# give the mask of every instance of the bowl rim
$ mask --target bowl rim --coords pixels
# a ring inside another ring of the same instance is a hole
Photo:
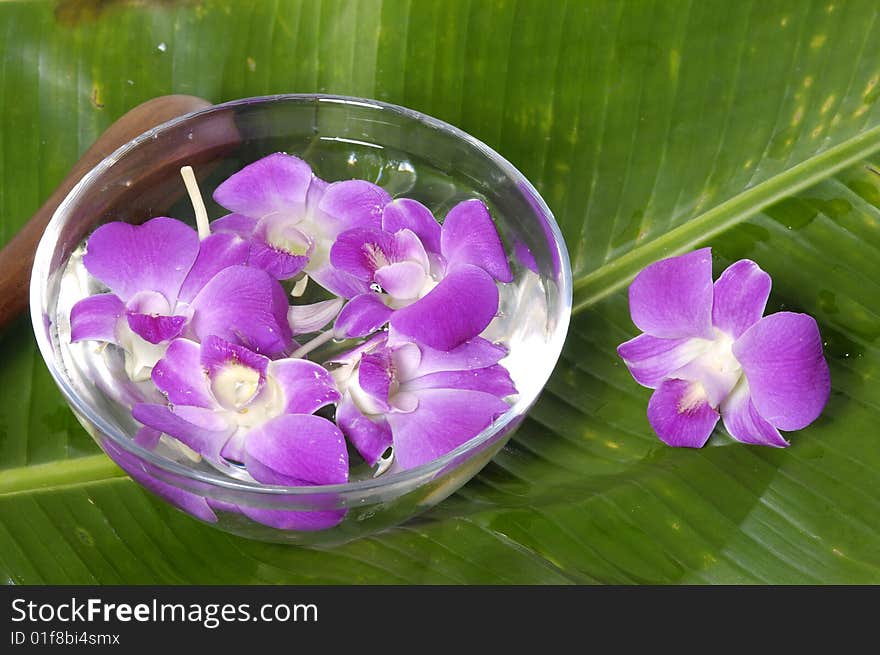
[[[418,111],[392,103],[353,96],[316,93],[272,94],[238,99],[212,105],[192,111],[158,125],[122,145],[87,172],[60,203],[44,231],[36,251],[29,289],[31,322],[40,353],[59,389],[75,410],[96,427],[99,432],[124,450],[164,472],[205,485],[241,492],[275,495],[292,495],[336,494],[341,496],[375,491],[412,482],[435,473],[471,450],[477,450],[528,410],[543,390],[554,368],[550,367],[541,383],[530,396],[520,396],[504,413],[478,434],[442,456],[413,468],[379,477],[329,485],[298,486],[266,485],[194,470],[148,450],[110,424],[79,395],[56,364],[55,352],[43,314],[43,280],[49,280],[48,271],[41,270],[48,261],[57,239],[53,237],[69,208],[96,179],[130,151],[156,135],[202,116],[243,106],[282,101],[327,103],[358,106],[396,113],[460,139],[489,159],[529,195],[546,219],[560,262],[557,284],[564,304],[559,321],[550,342],[555,352],[554,366],[558,362],[569,327],[572,303],[572,274],[568,252],[563,235],[549,207],[530,181],[510,162],[485,143],[451,124]]]

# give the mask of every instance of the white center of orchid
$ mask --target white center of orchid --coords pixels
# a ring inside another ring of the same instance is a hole
[[[231,364],[213,376],[212,390],[218,403],[226,409],[225,416],[229,423],[237,426],[242,434],[282,414],[286,403],[284,395],[278,383],[269,372],[261,385],[258,371],[238,364]],[[245,369],[240,372],[233,369]]]
[[[226,365],[213,376],[212,383],[212,390],[217,401],[226,408],[233,408],[242,411],[254,398],[260,388],[260,373],[255,369],[236,363],[231,363]]]
[[[716,338],[702,355],[698,359],[699,365],[703,367],[705,379],[704,384],[707,388],[707,395],[712,406],[717,407],[730,392],[742,375],[742,367],[735,357],[732,349],[735,339],[731,336],[716,329]]]
[[[695,347],[699,347],[700,353],[696,358],[676,372],[672,376],[698,383],[700,396],[716,409],[724,400],[742,376],[742,367],[735,357],[732,349],[735,339],[730,335],[716,328],[714,340],[695,340]],[[682,399],[680,407],[691,402]],[[698,394],[695,389],[692,394]]]
[[[304,233],[288,224],[278,224],[270,229],[267,233],[267,242],[276,249],[284,251],[295,256],[303,256],[308,254],[312,244],[311,239]]]
[[[378,245],[368,242],[363,245],[363,252],[373,269],[379,269],[389,264],[387,257],[382,249]]]
[[[436,287],[440,282],[430,275],[426,275],[424,282],[420,290],[418,296],[418,300],[425,296]]]
[[[702,356],[703,364],[715,374],[724,377],[734,376],[738,378],[741,371],[741,366],[734,356],[732,348],[735,340],[729,335],[716,329],[717,337]]]
[[[298,231],[309,236],[311,240],[312,250],[304,270],[308,272],[319,270],[329,263],[331,248],[338,233],[325,221],[320,219],[316,212],[307,206],[305,211],[299,219],[289,224],[295,225]]]
[[[141,382],[150,379],[152,370],[158,361],[163,358],[168,346],[167,342],[153,344],[147,341],[131,330],[125,317],[121,317],[117,324],[116,333],[119,345],[123,348],[125,357],[125,372],[133,382]]]
[[[153,291],[142,291],[135,294],[126,304],[127,309],[137,313],[152,316],[152,317],[172,315],[172,308],[165,296],[160,293]]]
[[[707,398],[706,390],[700,382],[692,382],[687,388],[685,392],[678,401],[678,409],[679,413],[689,413],[705,402]]]

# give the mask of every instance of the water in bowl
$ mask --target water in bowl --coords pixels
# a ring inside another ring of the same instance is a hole
[[[285,143],[284,151],[304,158],[324,180],[365,179],[384,187],[392,196],[414,198],[429,207],[440,220],[457,202],[478,197],[490,207],[509,253],[522,252],[522,234],[515,233],[516,217],[500,215],[504,211],[468,177],[443,170],[397,151],[342,138],[313,137],[298,143]],[[116,346],[94,342],[70,343],[70,310],[81,298],[106,291],[102,284],[90,276],[83,265],[84,242],[72,252],[58,282],[59,293],[50,332],[75,390],[113,427],[132,437],[141,426],[131,417],[131,407],[137,402],[164,402],[164,398],[149,381],[133,382],[126,373],[124,353]],[[534,263],[512,254],[513,283],[501,285],[499,314],[482,336],[508,347],[509,355],[500,362],[508,369],[520,395],[530,397],[538,392],[555,360],[554,346],[550,340],[555,328],[548,304],[556,290],[547,288],[548,283],[533,271]],[[226,177],[268,152],[265,144],[253,144],[233,156],[215,160],[200,183],[212,220],[227,212],[210,200],[211,192]],[[209,474],[217,469],[174,439],[163,436],[156,453]],[[183,183],[165,179],[171,201],[167,207],[152,207],[152,214],[170,216],[194,224],[192,210],[183,192]],[[307,355],[310,360],[322,363],[334,355],[358,344],[358,340],[330,341]],[[351,481],[371,478],[376,473],[351,449]],[[330,296],[313,283],[299,302],[314,302]],[[116,207],[98,222],[132,219],[123,207]],[[223,468],[223,473],[238,479],[249,479],[244,471],[232,465]],[[94,430],[87,421],[82,421],[87,429]]]

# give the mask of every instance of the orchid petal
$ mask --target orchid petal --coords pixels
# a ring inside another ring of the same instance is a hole
[[[196,343],[187,339],[175,339],[168,347],[163,358],[152,368],[151,379],[159,390],[163,392],[172,404],[214,408],[215,404],[210,392],[207,375],[201,364],[201,347]]]
[[[83,262],[89,273],[109,287],[121,300],[126,301],[141,291],[154,291],[162,294],[170,304],[177,299],[182,284],[196,259],[199,249],[199,240],[196,231],[180,221],[164,217],[156,217],[138,226],[116,221],[102,225],[89,237]]]
[[[337,238],[330,251],[330,260],[332,265],[338,269],[345,271],[361,280],[371,281],[376,270],[390,263],[394,245],[394,239],[392,235],[377,228],[354,228],[341,233]]]
[[[728,433],[736,440],[744,443],[776,447],[788,447],[788,443],[781,435],[778,430],[760,416],[751,399],[748,385],[744,380],[736,386],[720,408],[724,425]]]
[[[206,497],[205,499],[212,510],[230,513],[238,515],[242,514],[242,508],[235,504],[227,501],[214,498]]]
[[[245,464],[250,474],[260,483],[293,486],[342,484],[348,481],[348,456],[343,435],[333,423],[320,417],[296,414],[287,414],[278,417],[249,432],[246,441]],[[319,511],[295,511],[241,506],[242,513],[256,521],[278,529],[308,531],[329,529],[339,524],[347,512],[343,509],[331,509]],[[309,499],[310,504],[322,499],[327,506],[335,505],[334,495],[321,494]]]
[[[394,369],[395,375],[400,383],[419,376],[420,366],[422,359],[422,352],[419,346],[413,343],[405,343],[391,349],[391,355],[392,365]]]
[[[214,335],[209,335],[202,342],[200,352],[200,364],[210,377],[214,376],[225,367],[231,364],[243,366],[257,371],[261,377],[265,377],[269,363],[269,359],[242,346],[225,340]]]
[[[407,261],[417,263],[426,272],[430,271],[430,263],[429,256],[424,245],[416,233],[408,229],[403,229],[394,233],[392,239],[393,247],[391,259],[392,262],[402,262]]]
[[[498,310],[499,294],[495,282],[486,271],[475,266],[461,264],[444,278],[432,291],[416,302],[395,312],[389,321],[395,330],[432,348],[449,350],[476,336],[486,328]]]
[[[125,309],[123,302],[113,294],[108,293],[90,296],[77,302],[72,309],[70,314],[71,342],[86,340],[96,340],[113,343],[117,343],[116,326]]]
[[[210,223],[210,227],[212,234],[225,233],[231,233],[246,239],[250,238],[256,230],[259,219],[252,216],[246,216],[242,214],[232,213],[215,220]]]
[[[617,351],[635,380],[640,384],[649,388],[656,388],[673,372],[697,358],[706,348],[709,342],[702,339],[685,338],[675,339],[664,339],[642,334],[618,346]]]
[[[417,235],[421,242],[428,251],[439,254],[441,250],[441,227],[429,209],[418,201],[407,198],[398,198],[386,205],[383,210],[382,219],[382,226],[384,230],[393,233],[408,229]]]
[[[135,294],[127,301],[126,306],[128,312],[152,315],[156,316],[161,315],[170,315],[172,312],[172,305],[164,295],[156,291],[149,291],[145,290]]]
[[[314,249],[313,239],[292,225],[290,219],[281,214],[271,214],[261,219],[257,226],[252,243],[249,264],[261,268],[277,279],[284,280],[293,277],[305,267]]]
[[[448,351],[437,350],[420,344],[421,357],[418,363],[418,375],[426,375],[439,371],[452,371],[482,369],[493,365],[497,363],[508,354],[507,349],[480,337],[475,337]],[[411,376],[401,376],[402,380],[406,380]]]
[[[307,207],[317,207],[324,194],[331,183],[320,178],[313,174],[312,180],[307,195]]]
[[[261,269],[245,266],[234,266],[225,269],[212,278],[192,301],[194,314],[190,326],[195,335],[202,340],[212,334],[230,342],[243,345],[259,353],[272,354],[282,353],[290,347],[292,337],[287,320],[288,303],[284,290],[278,282]]]
[[[714,284],[713,325],[735,339],[740,337],[743,332],[762,318],[772,284],[770,276],[755,263],[749,260],[739,260],[727,268]]]
[[[308,255],[294,255],[284,250],[272,246],[256,238],[251,244],[251,249],[249,263],[250,265],[264,270],[277,280],[285,280],[295,276],[305,267],[309,260]]]
[[[822,342],[816,321],[810,315],[787,312],[780,312],[763,318],[747,330],[733,345],[733,353],[742,366],[750,388],[751,399],[760,416],[777,428],[788,431],[801,429],[815,420],[824,408],[830,393],[830,376],[828,367],[823,355]]]
[[[340,403],[336,412],[336,420],[341,430],[358,451],[369,466],[374,466],[388,448],[392,446],[392,437],[391,430],[386,420],[382,417],[370,418],[363,414],[352,400],[350,396],[346,396]]]
[[[286,414],[275,418],[252,430],[247,434],[245,462],[248,471],[257,481],[268,484],[292,486],[341,484],[347,482],[349,467],[347,451],[342,433],[331,421],[317,416],[298,414]]]
[[[338,234],[343,231],[357,227],[379,227],[383,208],[391,199],[390,195],[381,187],[363,180],[347,180],[333,183],[327,186],[318,203],[318,209],[326,218],[332,234]]]
[[[159,431],[149,427],[144,426],[138,430],[132,440],[136,444],[148,450],[154,450],[158,445],[161,439],[162,433]]]
[[[216,202],[230,211],[254,217],[262,217],[269,214],[276,213],[300,218],[305,209],[307,195],[312,179],[312,171],[308,164],[297,157],[281,153],[274,153],[248,165],[228,178],[215,189],[213,197]]]
[[[458,203],[448,212],[441,229],[441,248],[450,270],[462,264],[468,264],[480,267],[489,273],[492,277],[501,282],[511,282],[513,278],[505,250],[486,205],[481,200],[473,199]]]
[[[409,469],[431,461],[446,454],[476,436],[490,425],[498,417],[509,409],[509,405],[492,394],[469,390],[430,389],[418,392],[419,405],[415,411],[407,413],[390,413],[385,416],[394,434],[394,454],[396,463],[403,469]]]
[[[193,450],[210,459],[217,459],[222,448],[232,434],[234,429],[218,414],[213,410],[200,407],[180,405],[172,409],[164,405],[145,403],[137,403],[132,410],[133,417],[146,426],[153,428],[177,439]]]
[[[316,332],[320,330],[336,318],[344,304],[343,300],[339,298],[333,299],[305,305],[293,305],[288,310],[287,319],[294,336]]]
[[[237,430],[226,442],[220,452],[221,457],[228,461],[243,464],[245,456],[246,433],[241,430]]]
[[[713,286],[710,248],[704,248],[684,255],[662,260],[648,266],[637,275],[629,289],[629,302],[632,319],[636,326],[644,332],[655,337],[675,339],[689,337],[714,338],[712,327]]]
[[[648,406],[648,418],[652,427],[662,441],[670,446],[699,448],[703,446],[711,434],[719,418],[719,413],[710,406],[699,384],[677,379],[667,379],[661,383],[651,397]]]
[[[383,411],[387,411],[390,407],[388,403],[391,386],[394,379],[394,374],[391,353],[387,349],[364,355],[358,368],[358,384],[363,391],[370,395]]]
[[[338,401],[340,397],[331,375],[325,368],[311,361],[300,359],[284,359],[270,362],[267,375],[280,386],[285,401],[284,412],[292,414],[311,414],[320,408]]]
[[[506,368],[498,364],[485,368],[460,371],[442,371],[424,375],[406,382],[404,387],[406,391],[413,392],[425,389],[464,389],[488,393],[501,398],[518,392]]]
[[[179,299],[185,302],[189,303],[208,282],[213,277],[225,268],[236,265],[244,265],[249,261],[250,243],[234,233],[222,232],[210,235],[201,241],[198,255],[180,290]]]
[[[514,257],[520,264],[534,273],[541,274],[535,258],[533,254],[527,245],[520,241],[515,241],[513,249],[514,253]]]
[[[383,303],[381,298],[377,293],[369,292],[355,297],[346,304],[339,314],[336,320],[334,330],[340,337],[360,337],[368,335],[380,328],[387,322],[393,311]]]
[[[345,298],[351,298],[370,291],[370,282],[360,279],[346,271],[339,270],[328,262],[324,265],[314,268],[307,266],[307,270],[310,278],[333,294]]]
[[[347,510],[343,509],[333,510],[305,511],[281,510],[243,506],[239,506],[238,510],[246,516],[260,523],[279,530],[314,531],[326,530],[337,526],[345,517]],[[309,498],[313,502],[316,496],[326,500],[328,505],[334,497],[326,494],[320,494]]]
[[[424,267],[416,262],[408,261],[403,261],[384,266],[376,271],[374,278],[381,288],[393,298],[404,299],[417,299],[429,278]]]
[[[131,330],[146,341],[152,344],[159,344],[179,336],[182,332],[187,322],[187,316],[168,316],[144,314],[128,311],[126,315],[127,322]]]

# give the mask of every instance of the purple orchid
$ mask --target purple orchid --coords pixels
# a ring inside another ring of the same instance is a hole
[[[339,426],[370,466],[377,464],[389,448],[393,449],[393,465],[396,470],[410,469],[440,457],[476,436],[510,407],[503,399],[517,392],[506,369],[498,363],[507,353],[506,349],[480,338],[474,338],[449,351],[439,351],[420,344],[405,342],[392,345],[384,335],[378,335],[360,347],[334,361],[341,366],[332,372],[344,394],[337,408],[336,419]]]
[[[134,402],[132,414],[143,426],[134,441],[148,450],[185,452],[236,478],[271,485],[315,488],[349,481],[347,438],[376,472],[411,469],[446,454],[478,435],[509,409],[508,397],[518,393],[506,368],[499,363],[509,352],[481,336],[497,328],[500,284],[514,279],[504,246],[486,205],[477,199],[458,203],[440,225],[428,208],[413,199],[393,199],[382,188],[360,179],[326,183],[300,158],[277,152],[245,167],[217,187],[212,197],[232,213],[210,223],[194,171],[188,166],[181,170],[196,216],[197,231],[175,219],[159,217],[138,226],[117,222],[100,227],[89,237],[83,263],[88,272],[110,290],[77,302],[71,313],[71,341],[98,340],[117,344],[126,352],[126,370],[137,383],[148,378],[168,402]],[[134,479],[190,514],[214,523],[218,511],[237,513],[277,529],[318,530],[337,526],[346,515],[335,496],[316,489],[303,511],[273,508],[268,498],[258,508],[204,496],[117,445],[104,447]],[[329,363],[334,371],[302,358],[335,338],[369,338],[355,349]],[[292,306],[280,281],[296,279],[291,296],[300,297],[310,277],[336,297]],[[285,508],[304,500],[300,493],[273,497]],[[335,423],[314,413],[336,403]],[[305,334],[316,335],[301,346],[292,339]]]
[[[361,337],[370,334],[388,322],[397,332],[431,348],[450,350],[477,336],[487,327],[498,311],[499,297],[496,281],[510,282],[513,278],[503,245],[486,206],[477,199],[459,203],[449,211],[441,228],[427,207],[412,199],[397,199],[383,208],[381,227],[354,228],[339,235],[330,252],[332,265],[368,286],[370,290],[352,298],[339,315],[335,329],[341,337]]]
[[[133,409],[133,416],[143,424],[177,439],[209,461],[223,468],[231,463],[242,463],[253,480],[267,484],[294,486],[340,484],[348,481],[348,457],[343,435],[330,420],[312,415],[318,409],[338,401],[339,394],[329,373],[320,365],[301,359],[271,359],[211,335],[200,344],[186,339],[175,339],[152,371],[152,381],[168,398],[170,405],[139,403]],[[337,524],[345,513],[337,510],[322,512],[293,512],[241,507],[240,511],[260,522],[284,529],[322,529]]]
[[[126,350],[126,367],[131,379],[144,380],[174,338],[187,335],[199,339],[212,334],[238,342],[262,353],[279,354],[289,349],[292,342],[287,316],[288,306],[283,288],[264,271],[242,265],[247,253],[247,244],[235,235],[223,234],[213,235],[200,242],[195,230],[174,218],[157,217],[139,226],[116,222],[101,226],[89,238],[83,262],[90,274],[108,287],[111,292],[88,297],[78,302],[71,311],[71,341],[98,340],[117,344]]]
[[[736,440],[750,444],[784,447],[789,444],[778,432],[802,429],[818,418],[830,394],[830,377],[816,320],[806,314],[779,312],[762,318],[771,287],[771,277],[750,260],[735,261],[713,284],[711,250],[706,247],[688,254],[659,261],[645,268],[635,279],[629,289],[630,312],[635,325],[645,333],[618,347],[618,352],[638,383],[655,390],[648,405],[648,420],[662,441],[673,446],[700,447],[706,443],[720,416],[729,434]]]
[[[317,282],[335,294],[347,297],[363,292],[367,288],[357,280],[334,269],[329,262],[330,247],[338,234],[351,228],[378,226],[382,209],[392,198],[381,187],[363,180],[350,180],[328,183],[315,176],[307,163],[297,157],[281,153],[275,153],[252,163],[230,177],[217,187],[213,195],[215,201],[233,213],[213,222],[212,229],[215,233],[229,232],[240,236],[250,241],[249,264],[264,269],[279,280],[289,279],[304,271]]]

